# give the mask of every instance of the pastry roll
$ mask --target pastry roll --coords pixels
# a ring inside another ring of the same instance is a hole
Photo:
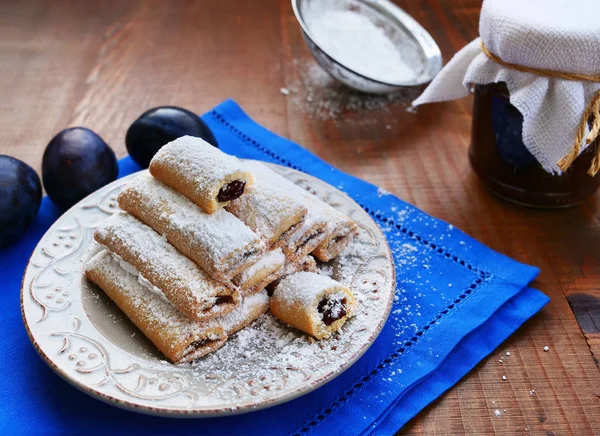
[[[297,198],[291,197],[260,174],[253,172],[254,184],[251,190],[243,196],[231,202],[226,209],[241,220],[260,236],[270,250],[283,246],[295,231],[300,228],[307,213],[307,208]],[[247,168],[253,170],[253,166]]]
[[[262,290],[263,291],[250,295],[244,297],[241,305],[228,314],[221,317],[216,320],[228,336],[230,336],[246,327],[268,310],[269,306],[269,298],[266,291]]]
[[[236,217],[222,208],[210,215],[181,194],[146,173],[139,176],[120,193],[118,200],[120,207],[166,237],[168,241],[182,253],[192,260],[216,280],[227,283],[238,274],[259,260],[266,248],[261,239],[248,227]]]
[[[161,295],[159,290],[149,287],[138,280],[138,276],[124,270],[106,249],[96,255],[87,263],[85,272],[88,279],[101,288],[105,293],[125,314],[154,344],[168,359],[175,363],[183,363],[192,361],[220,347],[225,343],[227,336],[222,326],[215,322],[200,323],[186,317]]]
[[[326,262],[334,258],[347,246],[358,231],[358,226],[350,218],[274,171],[271,170],[259,162],[247,162],[245,166],[252,171],[255,178],[259,178],[269,185],[287,194],[306,206],[308,210],[307,220],[311,223],[326,222],[326,227],[323,233],[317,234],[313,233],[312,239],[304,238],[302,232],[297,236],[298,240],[304,239],[306,245],[310,243],[309,248],[315,243],[316,247],[311,253],[320,260]],[[303,251],[301,246],[295,249],[300,252],[294,258],[300,258]],[[290,238],[294,238],[293,234]]]
[[[190,136],[183,136],[163,146],[153,158],[149,167],[150,173],[159,180],[187,197],[208,213],[213,213],[235,199],[241,196],[253,182],[252,174],[242,169],[242,164],[236,157],[228,155],[199,138]]]
[[[248,268],[240,274],[234,278],[233,283],[239,287],[243,295],[247,295],[255,293],[263,289],[274,280],[278,279],[286,261],[283,251],[280,248],[275,250],[270,251],[256,263]]]
[[[312,256],[308,255],[294,262],[287,260],[286,263],[279,273],[279,277],[267,285],[267,290],[271,296],[276,287],[282,279],[290,275],[300,271],[315,272],[317,271],[317,267],[316,262]]]
[[[327,262],[338,256],[349,244],[358,232],[358,226],[345,215],[332,208],[331,209],[337,213],[331,213],[329,218],[327,236],[317,247],[312,253],[316,258],[323,262]]]
[[[163,292],[168,300],[188,317],[200,321],[207,320],[231,312],[240,302],[240,292],[215,281],[192,261],[178,251],[156,232],[129,214],[122,212],[114,215],[103,222],[95,232],[95,239],[136,269],[144,278]]]
[[[356,302],[350,289],[328,277],[310,272],[299,272],[282,279],[276,288],[270,302],[271,313],[282,321],[294,327],[319,339],[327,338],[344,324],[346,320],[354,315],[356,311]]]
[[[328,236],[327,231],[328,223],[325,217],[316,213],[313,209],[308,209],[308,214],[303,224],[292,234],[287,242],[283,247],[284,252],[287,259],[293,262],[298,261],[314,251]]]

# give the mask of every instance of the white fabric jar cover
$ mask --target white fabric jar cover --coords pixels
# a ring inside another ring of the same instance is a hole
[[[505,82],[510,93],[510,101],[523,115],[523,142],[526,147],[548,173],[562,174],[558,162],[572,151],[584,112],[600,90],[600,0],[484,0],[480,18],[480,36],[457,53],[430,84],[420,97],[413,102],[414,106],[432,102],[451,100],[466,96],[473,84],[485,84]],[[591,80],[569,80],[521,71],[499,64],[482,51],[482,42],[491,53],[507,63],[540,70],[546,70],[596,77]],[[585,139],[581,144],[581,152],[587,145]]]

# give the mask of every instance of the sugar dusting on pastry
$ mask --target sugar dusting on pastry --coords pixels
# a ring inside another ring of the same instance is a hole
[[[174,362],[182,362],[195,359],[221,346],[225,342],[226,337],[221,326],[213,321],[199,323],[188,318],[165,299],[160,297],[160,290],[153,289],[142,285],[134,267],[121,260],[104,249],[86,263],[86,273],[90,279],[98,284],[109,296],[162,352]]]
[[[231,290],[216,282],[211,278],[189,259],[178,251],[160,235],[131,216],[125,213],[118,213],[104,221],[96,231],[96,240],[110,249],[142,272],[146,278],[163,291],[174,305],[187,314],[192,313],[198,316],[206,317],[225,309],[215,304],[220,296],[227,296],[232,294]],[[197,311],[202,311],[208,308],[208,313],[200,315]]]
[[[222,209],[210,214],[176,191],[153,178],[148,172],[139,176],[126,186],[119,196],[120,206],[154,228],[157,232],[165,234],[171,243],[220,281],[228,280],[247,264],[254,262],[264,253],[266,247],[259,237],[247,226],[233,215]]]
[[[210,191],[231,174],[238,171],[242,171],[243,165],[239,159],[235,157],[224,153],[217,148],[209,144],[200,138],[188,136],[183,136],[162,147],[153,158],[153,162],[163,162],[174,166],[178,168],[178,173],[196,175],[193,180],[194,186],[201,190]]]
[[[286,259],[281,248],[270,251],[266,254],[256,263],[245,270],[236,278],[236,282],[239,286],[243,286],[247,282],[251,280],[253,276],[264,271],[268,274],[283,267],[285,263]]]
[[[213,213],[244,193],[253,183],[252,175],[247,171],[243,170],[242,164],[236,157],[228,155],[199,138],[188,136],[183,136],[167,144],[161,148],[151,161],[149,168],[150,173],[159,180],[186,196],[209,213]]]
[[[319,238],[319,245],[315,253],[320,260],[328,261],[338,255],[340,251],[344,249],[357,231],[357,225],[344,214],[274,171],[259,162],[253,161],[246,163],[246,167],[254,174],[257,179],[261,179],[263,184],[271,186],[282,194],[295,199],[300,203],[306,205],[308,212],[306,219],[310,222],[326,221],[327,226],[325,231]],[[338,240],[339,247],[330,246],[330,241]],[[302,233],[290,237],[301,237]]]
[[[289,236],[288,231],[303,221],[307,213],[307,208],[297,199],[290,196],[275,184],[273,184],[260,173],[253,172],[251,167],[246,168],[253,173],[254,185],[246,194],[231,202],[226,208],[244,222],[262,238],[269,248],[276,248],[287,241],[278,239],[283,235]]]
[[[232,330],[238,331],[242,325],[248,324],[256,318],[266,312],[268,308],[269,298],[267,293],[264,289],[263,291],[244,297],[241,305],[228,314],[218,318],[216,320],[228,334],[232,334]]]

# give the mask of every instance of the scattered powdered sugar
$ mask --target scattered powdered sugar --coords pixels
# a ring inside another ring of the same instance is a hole
[[[382,114],[391,114],[390,108],[402,104],[406,105],[418,97],[419,91],[409,87],[393,93],[382,95],[372,95],[353,90],[338,82],[330,76],[317,64],[312,59],[304,60],[294,59],[293,64],[297,73],[297,77],[290,86],[295,86],[300,92],[292,94],[288,97],[293,105],[312,118],[323,121],[332,119],[351,124],[380,124]],[[362,115],[359,117],[352,117],[351,114]],[[368,117],[369,113],[374,116]]]
[[[383,188],[379,187],[377,193],[379,198],[380,197],[384,196],[391,195],[391,193]]]
[[[313,40],[330,56],[343,65],[364,76],[383,82],[395,84],[408,82],[414,79],[417,74],[403,59],[400,52],[396,46],[386,34],[383,28],[377,25],[366,16],[352,10],[322,8],[328,2],[310,2],[304,16]]]

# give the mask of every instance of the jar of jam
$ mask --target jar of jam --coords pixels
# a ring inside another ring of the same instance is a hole
[[[546,172],[524,145],[522,138],[523,116],[510,102],[508,89],[504,83],[475,85],[471,142],[469,152],[470,163],[474,171],[488,190],[502,198],[526,206],[545,208],[561,208],[578,204],[600,187],[600,173],[593,177],[588,174],[588,170],[597,150],[599,141],[595,141],[583,151],[563,174],[556,175]]]

